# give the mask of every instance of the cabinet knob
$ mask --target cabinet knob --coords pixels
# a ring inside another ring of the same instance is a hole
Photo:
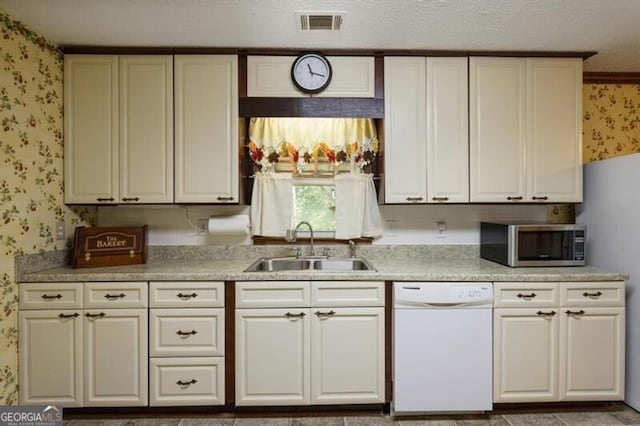
[[[192,379],[188,381],[184,381],[180,380],[176,381],[176,384],[180,386],[189,386],[189,385],[197,383],[197,381],[196,379]]]
[[[432,201],[447,201],[450,199],[447,197],[432,197]]]
[[[126,297],[127,296],[123,293],[119,293],[121,294],[114,294],[116,295],[109,294],[105,294],[104,297],[109,300],[122,299]]]
[[[413,202],[423,201],[423,197],[408,197],[407,196],[406,201]]]
[[[182,336],[187,336],[196,335],[197,333],[197,331],[196,330],[192,330],[187,332],[180,330],[179,329],[176,333],[177,335]]]
[[[57,316],[60,318],[76,318],[80,315],[77,313],[69,314],[65,314],[61,313]]]
[[[50,295],[45,294],[41,295],[41,298],[45,300],[60,299],[63,297],[61,294],[51,295]]]
[[[532,200],[547,200],[548,198],[548,196],[539,196],[541,197],[536,196],[532,196]]]
[[[97,314],[86,313],[85,316],[90,319],[95,318],[102,318],[106,316],[107,315],[103,312],[101,312]]]
[[[98,197],[97,200],[99,202],[107,202],[105,201],[113,202],[114,200],[114,198],[112,197],[107,198],[105,197]]]
[[[523,197],[521,196],[509,196],[505,198],[510,201],[518,201],[523,199]]]
[[[130,201],[136,202],[140,200],[139,197],[124,197],[123,196],[122,201],[127,202],[132,202]]]
[[[303,318],[306,314],[303,312],[301,312],[297,314],[292,314],[294,313],[287,312],[286,314],[285,312],[285,317],[290,319],[291,318]]]
[[[234,199],[234,197],[224,197],[221,196],[217,197],[217,200],[220,201],[233,201]]]
[[[534,294],[533,292],[529,294],[525,294],[519,293],[518,292],[517,297],[522,299],[529,300],[534,298],[537,296],[535,292]]]
[[[198,295],[195,293],[189,294],[185,294],[179,293],[176,295],[178,298],[185,299],[196,298]]]
[[[599,291],[598,291],[594,293],[590,293],[585,291],[583,294],[584,297],[590,297],[588,298],[596,299],[600,297],[603,293]]]
[[[581,316],[585,314],[585,312],[584,310],[576,311],[567,310],[566,313],[568,315]]]
[[[556,315],[556,313],[555,311],[545,312],[541,311],[537,311],[537,313],[535,313],[539,316],[551,317]]]

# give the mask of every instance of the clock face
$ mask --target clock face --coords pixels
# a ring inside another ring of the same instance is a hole
[[[304,54],[297,58],[293,63],[291,71],[292,79],[297,88],[306,93],[316,93],[320,92],[326,88],[330,82],[332,74],[331,66],[327,59],[323,56],[318,54]]]

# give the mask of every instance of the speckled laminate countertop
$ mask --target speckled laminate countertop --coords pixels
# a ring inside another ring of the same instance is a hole
[[[76,269],[67,266],[51,268],[40,271],[21,274],[20,282],[55,282],[112,281],[185,281],[222,280],[235,281],[258,280],[383,280],[406,281],[601,281],[628,280],[628,274],[607,271],[589,266],[579,267],[510,268],[479,258],[450,259],[446,258],[430,258],[424,259],[375,256],[375,259],[364,256],[378,271],[339,272],[325,271],[249,272],[242,272],[257,258],[207,260],[169,259],[160,259],[150,260],[147,264],[139,265]]]

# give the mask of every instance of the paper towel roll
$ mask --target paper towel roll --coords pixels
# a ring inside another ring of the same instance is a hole
[[[250,233],[250,220],[248,215],[234,215],[232,216],[220,216],[210,217],[208,221],[208,233],[213,236],[245,238]]]

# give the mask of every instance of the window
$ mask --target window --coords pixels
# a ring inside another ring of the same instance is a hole
[[[335,186],[332,180],[326,184],[309,184],[308,182],[294,183],[292,187],[293,194],[292,219],[292,228],[302,221],[306,221],[310,223],[314,231],[321,232],[328,232],[332,233],[335,231],[336,221]]]

